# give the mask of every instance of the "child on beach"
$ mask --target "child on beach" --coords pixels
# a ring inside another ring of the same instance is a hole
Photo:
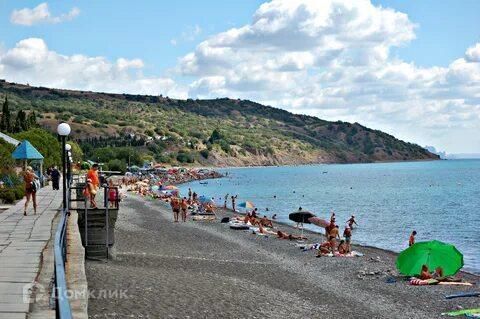
[[[118,193],[117,189],[114,188],[113,180],[111,178],[108,183],[109,187],[108,196],[108,198],[110,205],[111,208],[118,207],[118,196],[117,198]]]
[[[338,253],[343,255],[348,253],[349,251],[348,252],[348,247],[345,241],[343,240],[341,240],[338,247]]]
[[[352,234],[351,229],[350,227],[346,227],[343,234],[347,248],[347,252],[351,252],[351,238]]]

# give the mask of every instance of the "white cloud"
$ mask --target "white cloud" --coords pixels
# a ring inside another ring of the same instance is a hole
[[[28,8],[25,8],[13,11],[10,18],[10,21],[15,24],[27,26],[31,26],[37,24],[46,23],[51,24],[55,24],[71,20],[80,14],[80,10],[75,7],[73,8],[67,13],[62,14],[58,16],[54,16],[49,12],[48,4],[45,2],[40,4],[36,7],[32,9]]]
[[[395,47],[406,45],[415,38],[415,24],[403,13],[373,5],[369,0],[350,1],[346,0],[273,0],[260,6],[249,24],[214,35],[199,44],[194,51],[181,58],[177,67],[179,74],[197,77],[190,87],[190,96],[207,98],[219,96],[228,96],[250,99],[291,110],[298,113],[306,113],[333,120],[357,121],[373,127],[386,130],[396,135],[422,144],[430,142],[453,150],[470,146],[480,152],[480,141],[473,136],[468,136],[460,143],[446,136],[439,137],[438,131],[480,129],[480,43],[466,50],[465,57],[454,61],[447,67],[422,68],[390,56],[390,50]]]
[[[143,60],[137,59],[130,60],[123,58],[119,58],[114,63],[103,57],[91,57],[79,54],[68,56],[59,54],[49,49],[44,41],[38,38],[30,38],[19,41],[15,47],[0,53],[0,77],[15,82],[57,88],[75,89],[119,93],[146,94],[157,95],[161,94],[179,98],[187,98],[187,91],[172,79],[164,77],[148,77],[143,75],[141,70],[144,66]]]
[[[191,42],[197,39],[198,36],[202,33],[202,29],[199,25],[195,25],[193,26],[188,26],[185,31],[182,32],[179,37],[171,39],[170,42],[173,46],[177,46],[179,44],[183,42]]]

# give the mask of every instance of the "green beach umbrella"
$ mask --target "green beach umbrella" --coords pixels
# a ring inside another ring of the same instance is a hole
[[[397,258],[396,265],[400,273],[411,276],[419,275],[421,272],[422,265],[427,265],[430,271],[434,270],[438,267],[442,267],[444,276],[454,275],[464,266],[463,256],[454,245],[449,244],[434,240],[435,241],[421,242],[415,243],[415,244],[401,252]]]

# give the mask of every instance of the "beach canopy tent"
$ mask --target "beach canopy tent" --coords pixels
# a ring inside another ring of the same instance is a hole
[[[43,162],[44,156],[27,140],[23,140],[17,147],[12,154],[13,159],[18,160],[23,160],[25,169],[29,161],[39,162],[39,176],[42,176],[43,168]]]

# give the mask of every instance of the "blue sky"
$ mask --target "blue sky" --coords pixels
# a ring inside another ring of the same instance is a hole
[[[145,94],[160,94],[183,98],[198,98],[227,97],[249,99],[295,112],[313,115],[330,120],[356,121],[421,145],[432,145],[449,152],[480,152],[480,139],[476,138],[480,123],[480,0],[424,0],[304,0],[152,1],[101,0],[69,1],[14,1],[0,0],[0,77],[15,82],[62,88]]]

